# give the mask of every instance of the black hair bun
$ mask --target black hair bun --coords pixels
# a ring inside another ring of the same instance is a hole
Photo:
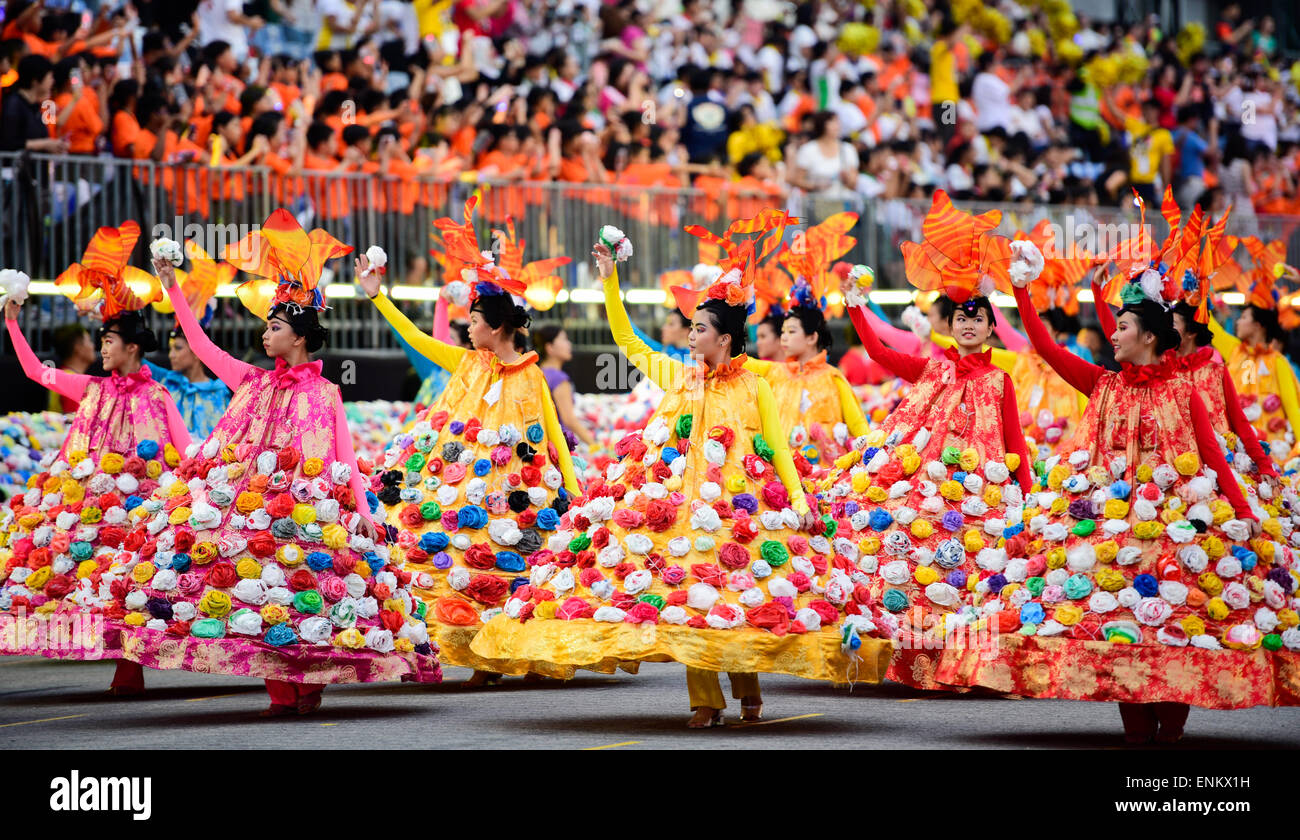
[[[531,319],[526,309],[516,304],[511,296],[506,294],[485,294],[478,297],[471,309],[480,313],[491,329],[495,329],[505,326],[511,333],[528,329],[531,323]]]

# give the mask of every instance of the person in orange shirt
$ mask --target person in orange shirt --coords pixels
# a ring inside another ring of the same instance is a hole
[[[134,145],[140,130],[140,126],[135,114],[138,103],[139,83],[133,79],[121,79],[113,87],[108,102],[110,117],[110,147],[115,156],[125,158],[134,157]]]
[[[320,91],[322,94],[334,91],[346,91],[348,84],[347,76],[343,72],[342,58],[339,52],[335,50],[319,50],[314,53],[313,58],[322,75]]]
[[[681,185],[681,181],[666,160],[663,149],[648,137],[642,141],[633,143],[631,160],[617,177],[618,184],[635,187],[678,189]],[[634,218],[646,218],[644,208],[649,207],[649,220],[653,223],[676,227],[676,197],[672,195],[655,195],[647,199],[633,190],[631,195],[623,192],[623,209]]]
[[[306,150],[303,156],[302,169],[316,174],[306,176],[306,190],[314,205],[318,216],[327,221],[345,218],[350,212],[349,198],[344,179],[320,177],[325,174],[336,175],[359,168],[363,158],[355,148],[349,148],[341,160],[338,155],[339,139],[332,126],[317,120],[309,126],[306,133]]]
[[[270,148],[269,138],[262,134],[251,136],[245,148],[243,122],[236,115],[226,111],[219,111],[213,117],[212,141],[215,154],[209,165],[217,170],[239,169],[259,164]],[[248,174],[238,171],[217,171],[212,173],[212,197],[226,204],[244,202],[248,187]],[[245,149],[242,155],[237,152],[241,149]]]
[[[728,185],[728,216],[733,219],[745,219],[752,218],[765,208],[782,206],[787,191],[777,182],[776,175],[769,160],[760,152],[751,152],[735,166],[738,179]]]
[[[301,81],[298,63],[290,56],[286,54],[278,54],[271,57],[271,80],[269,86],[278,99],[278,103],[273,106],[275,110],[287,111],[297,101],[302,97]]]
[[[96,151],[96,141],[104,129],[106,115],[104,104],[92,86],[83,83],[82,75],[85,71],[81,57],[70,57],[55,65],[53,98],[57,109],[56,122],[50,126],[50,136],[65,139],[68,144],[68,153],[76,155],[93,155]]]
[[[476,167],[480,178],[501,181],[517,182],[527,179],[530,173],[530,162],[521,150],[522,143],[520,131],[527,135],[527,128],[518,129],[504,124],[494,123],[490,128],[492,138],[489,148],[480,156]],[[524,199],[522,189],[513,183],[496,185],[483,192],[482,212],[487,220],[494,223],[504,222],[507,217],[522,218],[525,212]]]
[[[250,149],[262,141],[267,147],[259,162],[270,170],[269,174],[253,173],[250,177],[250,191],[254,194],[264,193],[272,196],[274,201],[283,206],[291,206],[303,192],[302,179],[292,175],[295,166],[295,152],[291,147],[288,127],[283,114],[278,112],[269,112],[255,118],[245,139]]]

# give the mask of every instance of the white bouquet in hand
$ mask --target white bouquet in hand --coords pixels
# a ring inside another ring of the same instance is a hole
[[[1010,243],[1012,259],[1008,270],[1012,284],[1018,288],[1025,288],[1040,275],[1045,266],[1044,258],[1038,247],[1028,240],[1015,240]]]
[[[849,284],[845,291],[846,306],[866,306],[868,302],[867,291],[874,282],[874,271],[868,266],[859,264],[854,266],[848,273]]]
[[[160,238],[153,241],[150,245],[150,253],[153,258],[166,260],[176,267],[180,267],[184,260],[183,251],[179,242],[165,238]]]
[[[366,274],[377,272],[382,275],[386,272],[387,254],[380,246],[372,245],[367,249],[365,253],[368,263]]]
[[[633,255],[633,245],[625,234],[619,229],[611,225],[603,225],[598,235],[598,240],[609,248],[616,261],[621,262],[625,261]]]
[[[449,302],[459,307],[467,307],[469,303],[470,286],[465,281],[457,280],[449,283],[444,287],[441,293]]]
[[[15,303],[21,305],[27,300],[30,278],[25,272],[11,269],[0,270],[0,302],[7,302],[11,300]]]
[[[931,325],[927,316],[914,304],[906,308],[902,314],[901,319],[904,325],[915,335],[923,341],[930,341],[931,331]]]

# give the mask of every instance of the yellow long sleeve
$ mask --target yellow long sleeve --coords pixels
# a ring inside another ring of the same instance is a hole
[[[855,437],[869,433],[869,426],[859,401],[851,386],[843,376],[837,375],[834,380],[839,394],[842,415],[851,435]]]
[[[1226,362],[1237,348],[1241,344],[1241,340],[1230,334],[1220,325],[1214,317],[1210,316],[1207,321],[1213,337],[1212,344]]]
[[[541,392],[543,403],[543,420],[547,437],[554,442],[559,462],[558,466],[563,476],[565,489],[573,496],[581,495],[581,489],[574,470],[571,454],[565,442],[565,438],[549,388],[543,388]]]
[[[1294,432],[1300,437],[1300,384],[1296,379],[1295,373],[1287,359],[1279,354],[1276,364],[1279,369],[1278,379],[1280,395],[1284,413]]]
[[[763,438],[773,449],[773,464],[790,497],[793,509],[802,516],[810,510],[787,443],[787,434],[780,421],[780,414],[770,387],[765,379],[759,378],[757,382],[757,401],[762,427]]]
[[[1018,355],[1007,349],[984,346],[991,351],[991,360],[994,365],[1008,374],[1012,373]],[[932,332],[930,338],[937,345],[945,349],[957,347],[956,342],[951,337]]]
[[[665,354],[654,351],[637,337],[619,294],[617,267],[604,281],[605,305],[612,335],[617,345],[630,362],[660,388],[667,390],[684,376],[684,365]]]
[[[745,369],[750,371],[761,377],[766,377],[774,362],[751,357],[747,357],[747,360],[744,366]]]
[[[372,300],[379,311],[413,349],[447,371],[454,371],[458,366],[468,351],[464,348],[457,347],[438,340],[424,332],[400,311],[382,291]]]

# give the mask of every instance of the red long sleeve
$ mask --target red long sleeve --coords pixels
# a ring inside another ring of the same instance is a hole
[[[1017,406],[1017,399],[1013,383],[1009,375],[1004,372],[1002,374],[1004,380],[1001,406],[1002,426],[1005,452],[1014,453],[1020,455],[1020,463],[1015,472],[1016,477],[1023,491],[1027,493],[1033,486],[1031,461],[1019,420],[1019,412]]]
[[[1104,368],[1087,362],[1057,344],[1047,331],[1033,305],[1025,288],[1014,288],[1015,298],[1028,337],[1036,350],[1067,383],[1086,396],[1091,396],[1101,375],[1105,373]]]
[[[1241,492],[1240,488],[1224,457],[1214,432],[1208,412],[1199,396],[1193,390],[1190,402],[1191,418],[1202,461],[1217,473],[1219,490],[1231,504],[1238,519],[1257,520]]]
[[[1113,313],[1108,303],[1103,300],[1100,287],[1094,282],[1090,285],[1094,296],[1094,304],[1100,326],[1104,333],[1107,340],[1116,332],[1116,321]]]
[[[848,311],[852,322],[870,358],[890,370],[893,374],[911,382],[916,382],[920,377],[927,363],[925,358],[904,353],[888,348],[882,343],[868,321],[862,308],[857,306],[849,306]]]
[[[1243,443],[1247,453],[1257,466],[1262,475],[1279,477],[1271,457],[1264,452],[1255,429],[1244,416],[1236,390],[1226,366],[1223,366],[1222,372],[1225,406],[1229,426]]]

